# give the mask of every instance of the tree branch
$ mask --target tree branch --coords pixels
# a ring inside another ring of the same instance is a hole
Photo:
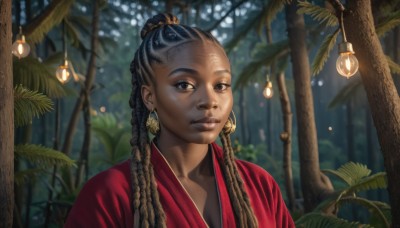
[[[237,8],[245,2],[247,1],[245,0],[243,0],[239,2],[234,5],[226,12],[224,16],[223,16],[212,26],[208,29],[206,29],[207,32],[211,32],[213,30],[224,20],[225,20],[228,15]]]

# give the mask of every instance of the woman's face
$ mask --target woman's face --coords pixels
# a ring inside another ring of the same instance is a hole
[[[155,108],[159,117],[161,128],[160,136],[169,141],[203,144],[209,144],[215,140],[225,124],[232,109],[233,101],[231,86],[231,82],[230,63],[223,50],[213,42],[200,40],[185,43],[174,47],[165,52],[167,64],[153,64],[152,67],[155,79],[155,85],[147,86],[141,91],[146,104],[149,109]]]

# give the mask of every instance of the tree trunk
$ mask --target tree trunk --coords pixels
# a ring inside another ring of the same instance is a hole
[[[348,34],[348,40],[353,43],[357,58],[358,58],[360,67],[359,69],[367,96],[382,152],[388,180],[388,189],[392,212],[392,227],[400,227],[400,196],[399,192],[400,186],[400,173],[397,168],[400,163],[400,99],[396,89],[385,57],[379,40],[375,32],[370,0],[352,0],[347,3],[350,11],[352,12],[345,17],[345,24]]]
[[[91,130],[90,105],[90,96],[92,88],[93,83],[95,79],[96,71],[96,52],[98,48],[99,44],[99,39],[98,35],[99,29],[99,4],[97,0],[94,0],[93,6],[92,25],[91,48],[92,52],[90,58],[87,71],[85,85],[83,93],[85,98],[83,104],[83,111],[85,128],[84,139],[82,147],[78,164],[78,168],[75,183],[75,187],[78,187],[81,181],[84,174],[85,174],[87,178],[88,172],[88,161],[90,148]]]
[[[285,6],[287,28],[288,32],[289,44],[291,51],[291,56],[293,76],[295,83],[295,94],[296,112],[298,127],[298,134],[301,184],[304,200],[304,208],[306,212],[310,211],[329,194],[334,190],[329,179],[320,172],[318,151],[317,137],[314,114],[313,99],[311,90],[309,62],[306,43],[306,35],[304,19],[302,15],[297,14],[297,9],[296,2],[293,1],[291,4]]]
[[[283,144],[283,167],[284,171],[285,183],[286,192],[288,200],[288,206],[289,210],[294,211],[295,207],[295,198],[293,182],[292,167],[292,152],[291,148],[292,134],[292,117],[293,115],[291,111],[291,106],[289,96],[286,88],[285,77],[284,73],[282,71],[277,77],[277,82],[279,90],[281,104],[283,121],[284,125],[283,127],[283,131],[280,136],[280,138]]]
[[[11,12],[12,8],[12,0],[2,0],[0,3],[0,118],[0,198],[0,228],[4,228],[11,227],[13,220],[14,198],[14,110],[13,87],[12,62],[12,52],[11,48],[12,40],[12,16]]]

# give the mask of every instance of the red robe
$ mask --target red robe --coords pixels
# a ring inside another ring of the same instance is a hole
[[[82,227],[133,227],[133,215],[131,205],[131,191],[130,162],[126,161],[100,173],[88,181],[81,191],[75,203],[68,216],[65,226],[73,228]],[[269,173],[257,165],[241,160],[235,160],[242,178],[254,212],[258,221],[259,227],[295,227],[292,219],[286,207],[277,184]],[[153,144],[152,149],[151,161],[153,165],[161,203],[166,214],[167,222],[167,227],[193,227],[205,228],[207,225],[190,197],[180,183],[163,156]],[[216,143],[212,144],[213,152],[213,160],[215,176],[219,192],[222,220],[222,226],[226,228],[236,227],[234,214],[221,167],[223,163],[222,150]]]

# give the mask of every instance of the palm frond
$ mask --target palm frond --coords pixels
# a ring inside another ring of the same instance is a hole
[[[22,145],[16,145],[14,150],[17,159],[25,159],[34,164],[38,166],[43,168],[50,167],[55,165],[62,166],[74,166],[76,163],[63,153],[59,151],[44,147],[40,145],[28,144]]]
[[[313,4],[307,1],[298,1],[298,7],[299,5],[298,13],[301,13],[308,14],[314,19],[318,21],[322,24],[326,24],[327,28],[329,26],[335,26],[338,24],[338,20],[334,13],[328,9],[327,8],[323,8],[319,6]]]
[[[40,62],[35,58],[31,57],[27,57],[17,61],[15,59],[13,62],[13,75],[14,85],[22,85],[27,88],[31,90],[37,91],[45,94],[52,98],[59,98],[67,95],[61,83],[56,79],[55,75],[55,71],[50,67]]]
[[[335,32],[327,36],[324,40],[316,55],[316,56],[312,64],[312,73],[313,75],[317,75],[323,68],[323,67],[329,56],[330,52],[333,48],[335,43],[336,43],[337,35],[339,34],[339,30],[338,28]]]
[[[287,39],[282,41],[271,44],[265,45],[261,45],[257,49],[258,51],[254,56],[253,60],[249,64],[245,66],[239,75],[234,85],[234,89],[245,86],[261,67],[270,65],[274,61],[286,56],[289,52],[289,48]]]
[[[354,203],[362,206],[366,208],[382,222],[380,223],[385,225],[385,227],[390,228],[390,224],[383,212],[377,204],[375,204],[375,201],[371,201],[367,199],[359,197],[355,197],[351,196],[352,197],[344,197],[340,199],[339,204],[346,203]],[[381,203],[382,202],[377,201],[377,202]]]
[[[44,172],[44,170],[40,168],[31,168],[33,169],[28,169],[16,172],[15,171],[14,177],[14,181],[17,186],[21,186],[27,182],[27,180],[31,180],[36,178],[37,176],[38,175]]]
[[[33,117],[37,117],[51,110],[53,104],[50,98],[42,94],[35,91],[31,91],[21,86],[16,86],[14,89],[14,120],[16,126],[22,126],[30,123]]]
[[[386,33],[390,31],[394,28],[400,25],[400,11],[397,11],[393,13],[388,15],[388,16],[377,25],[376,24],[375,30],[377,34],[379,37],[383,37]]]
[[[339,91],[337,95],[333,98],[328,107],[331,108],[337,107],[337,106],[345,103],[362,87],[362,83],[361,78],[357,78],[353,80]]]
[[[280,0],[269,0],[267,4],[263,9],[261,13],[261,16],[262,20],[259,20],[257,26],[257,30],[260,35],[262,30],[266,25],[270,25],[271,23],[275,18],[278,13],[283,9],[285,2]]]
[[[320,213],[313,212],[307,214],[303,216],[298,220],[295,222],[296,227],[303,227],[307,228],[312,227],[331,227],[352,228],[358,228],[362,227],[365,228],[369,228],[370,226],[365,224],[361,224],[357,222],[352,222],[333,216]]]
[[[383,189],[387,188],[387,182],[386,173],[384,172],[380,172],[373,175],[364,178],[358,182],[353,184],[351,187],[346,190],[346,192],[357,192],[364,191],[372,189]]]
[[[53,0],[41,13],[24,28],[25,33],[27,40],[30,44],[34,44],[39,43],[50,30],[55,26],[59,24],[62,20],[69,12],[70,7],[71,7],[74,0]]]
[[[388,63],[390,70],[392,74],[400,74],[400,65],[393,61],[390,57],[386,55],[386,59]]]
[[[340,167],[340,168],[336,170],[332,170],[328,169],[327,170],[323,170],[323,172],[335,175],[345,182],[350,186],[360,182],[361,179],[370,175],[371,171],[372,170],[368,169],[365,165],[359,163],[349,162]]]
[[[65,24],[65,28],[68,39],[75,48],[87,50],[82,40],[82,36],[80,32],[67,18],[64,19]]]

